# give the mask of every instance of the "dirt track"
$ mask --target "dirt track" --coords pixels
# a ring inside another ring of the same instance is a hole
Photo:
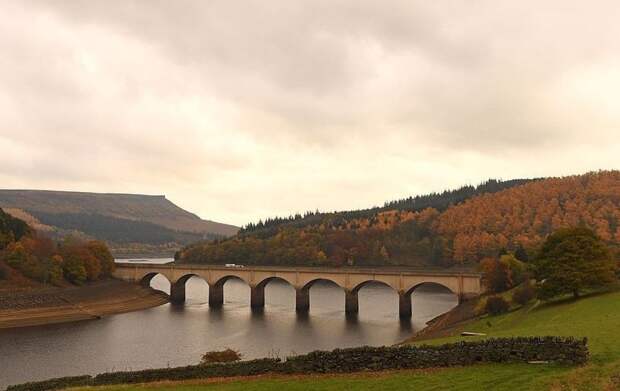
[[[134,284],[116,280],[107,280],[79,287],[42,289],[33,291],[8,293],[6,292],[0,293],[0,329],[31,326],[101,318],[103,316],[154,307],[168,302],[168,294]]]

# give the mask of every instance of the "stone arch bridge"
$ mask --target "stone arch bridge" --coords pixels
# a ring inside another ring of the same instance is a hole
[[[250,303],[252,308],[264,308],[265,298],[265,286],[274,279],[284,280],[296,289],[296,311],[307,312],[310,307],[309,289],[316,282],[322,280],[330,281],[345,289],[345,310],[348,315],[358,313],[358,290],[372,282],[382,283],[394,289],[399,295],[399,313],[401,318],[408,318],[412,316],[411,303],[411,294],[419,285],[431,283],[446,287],[458,297],[460,302],[481,294],[481,275],[470,271],[452,271],[448,270],[436,271],[419,269],[387,267],[367,268],[327,268],[309,267],[263,266],[227,267],[222,265],[166,264],[165,265],[128,263],[116,265],[115,277],[128,281],[134,281],[149,287],[151,279],[160,273],[170,281],[171,287],[170,298],[172,302],[181,303],[185,301],[185,284],[189,278],[196,276],[205,280],[209,287],[209,307],[222,307],[224,300],[224,283],[231,278],[240,279],[251,287]]]

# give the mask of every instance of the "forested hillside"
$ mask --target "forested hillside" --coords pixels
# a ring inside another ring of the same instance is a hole
[[[236,234],[238,228],[233,226],[200,219],[199,217],[178,207],[163,196],[155,196],[124,194],[102,194],[52,191],[18,190],[0,190],[0,207],[15,217],[23,219],[38,231],[43,232],[57,240],[69,236],[106,241],[117,255],[145,254],[160,255],[171,254],[182,246],[199,240],[220,238]]]
[[[549,233],[563,227],[572,227],[583,225],[590,228],[607,243],[620,244],[620,171],[607,171],[563,178],[552,178],[518,187],[492,195],[482,195],[460,205],[449,209],[438,217],[433,226],[433,232],[447,239],[450,244],[452,259],[456,262],[475,261],[487,255],[493,255],[498,250],[504,248],[512,249],[521,246],[530,250],[535,249]]]
[[[570,177],[502,182],[490,181],[476,188],[467,187],[463,189],[388,203],[383,207],[362,211],[325,214],[316,213],[284,219],[272,219],[265,223],[251,224],[235,237],[214,242],[201,242],[184,249],[176,255],[181,262],[314,265],[421,265],[444,266],[474,264],[486,257],[495,257],[507,251],[519,254],[519,258],[527,258],[548,234],[560,227],[583,225],[591,228],[609,244],[617,246],[620,241],[620,171],[605,171]]]
[[[239,233],[255,233],[260,232],[262,236],[276,234],[283,226],[301,228],[319,224],[328,225],[334,228],[345,227],[348,221],[359,219],[371,219],[380,213],[394,210],[415,212],[430,208],[442,211],[469,198],[480,194],[493,193],[532,181],[525,179],[518,179],[506,181],[489,180],[477,186],[467,185],[455,190],[447,190],[441,193],[434,193],[387,202],[381,207],[377,207],[361,210],[327,213],[313,212],[309,211],[302,215],[298,214],[284,218],[279,217],[266,219],[257,223],[250,223],[240,229]]]
[[[31,232],[31,228],[23,221],[12,216],[6,213],[0,208],[0,250],[6,247],[10,243],[20,239]]]
[[[187,243],[200,240],[206,237],[214,239],[220,236],[212,233],[202,234],[191,232],[176,231],[153,223],[113,217],[97,214],[57,213],[32,212],[33,216],[41,223],[69,231],[79,231],[96,238],[114,243],[146,243],[158,245],[169,243]]]

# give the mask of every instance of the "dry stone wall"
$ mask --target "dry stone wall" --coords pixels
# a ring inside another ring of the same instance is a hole
[[[277,359],[263,359],[224,364],[198,365],[182,367],[106,373],[92,377],[86,376],[52,379],[47,381],[23,384],[9,387],[6,391],[46,391],[78,386],[141,383],[166,380],[181,380],[254,375],[268,373],[302,374],[311,373],[347,373],[351,372],[462,366],[473,365],[479,363],[509,363],[550,362],[568,365],[583,365],[589,360],[589,354],[586,339],[580,339],[557,337],[520,337],[516,338],[487,339],[482,341],[464,342],[433,346],[364,347],[313,352],[303,355],[288,358],[284,361]]]

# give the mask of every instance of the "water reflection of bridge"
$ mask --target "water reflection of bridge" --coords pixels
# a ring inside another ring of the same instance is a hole
[[[310,289],[315,282],[325,280],[332,282],[343,288],[345,292],[345,311],[349,314],[358,313],[358,291],[364,286],[373,282],[382,283],[394,289],[399,294],[399,313],[401,318],[408,318],[412,316],[411,301],[411,294],[423,284],[437,284],[447,288],[458,297],[459,301],[478,296],[481,292],[480,274],[468,271],[432,270],[387,267],[383,268],[328,268],[275,266],[227,267],[220,265],[162,264],[117,264],[115,276],[124,280],[138,282],[148,287],[152,278],[159,274],[167,278],[171,284],[170,295],[172,302],[181,303],[185,301],[185,283],[194,276],[204,279],[209,287],[209,305],[213,307],[222,307],[224,300],[224,283],[231,278],[240,279],[250,286],[250,303],[252,308],[265,307],[265,286],[271,281],[277,279],[285,281],[296,289],[296,311],[307,312],[310,307]]]

